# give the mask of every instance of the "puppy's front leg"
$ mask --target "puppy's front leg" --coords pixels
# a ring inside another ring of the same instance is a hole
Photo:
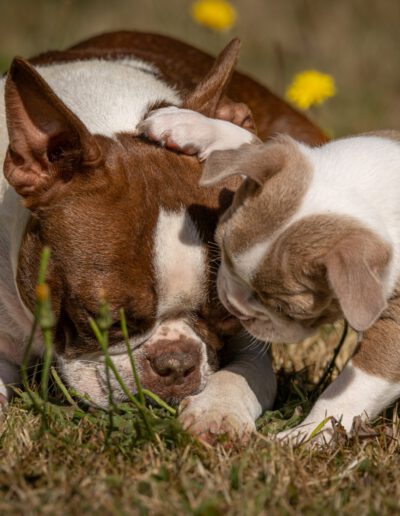
[[[256,347],[244,333],[231,339],[228,344],[231,355],[231,360],[224,368],[211,376],[205,388],[200,394],[186,398],[180,405],[180,419],[184,428],[200,438],[208,442],[214,442],[219,435],[227,435],[230,439],[243,444],[255,430],[255,421],[261,414],[265,410],[272,407],[276,393],[276,378],[273,371],[269,355],[261,345]]]
[[[333,417],[342,424],[348,434],[352,430],[354,417],[360,416],[364,419],[373,419],[377,416],[387,407],[400,397],[400,297],[398,293],[380,318],[364,335],[352,359],[345,367],[338,377],[322,394],[303,423],[291,430],[278,434],[278,438],[289,439],[295,443],[307,440],[319,424],[329,417]],[[327,422],[322,430],[313,442],[327,443],[332,439],[333,433],[332,425]]]
[[[239,126],[224,120],[212,119],[193,111],[172,106],[153,111],[147,118],[138,125],[137,129],[139,133],[172,149],[181,151],[187,154],[198,154],[199,160],[206,160],[213,151],[235,149],[246,143],[255,143],[260,141],[254,134]]]

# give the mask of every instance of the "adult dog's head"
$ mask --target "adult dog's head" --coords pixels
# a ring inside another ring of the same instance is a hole
[[[146,90],[135,102],[136,113],[127,99],[126,111],[132,110],[131,130],[116,131],[111,134],[97,134],[90,130],[90,117],[83,107],[83,118],[73,111],[74,99],[68,107],[56,92],[67,80],[60,65],[37,70],[25,61],[17,58],[13,63],[6,82],[5,94],[9,144],[5,162],[5,176],[22,198],[31,215],[20,249],[17,281],[22,300],[32,311],[35,303],[35,286],[41,249],[47,244],[52,251],[49,279],[57,322],[55,337],[58,363],[66,380],[79,391],[86,393],[97,403],[106,404],[108,399],[103,356],[88,323],[88,318],[97,314],[102,296],[109,303],[114,322],[110,330],[110,352],[128,386],[135,388],[126,347],[123,343],[119,319],[119,308],[125,309],[131,344],[143,385],[170,402],[175,402],[202,389],[209,374],[217,369],[217,353],[225,337],[237,329],[237,323],[220,305],[214,287],[213,250],[209,248],[218,216],[230,200],[229,192],[219,195],[220,188],[211,193],[196,186],[201,170],[196,159],[183,157],[142,140],[135,133],[135,127],[152,104],[162,102],[182,102],[179,93],[168,87],[150,67],[144,72],[131,63],[131,81],[144,80]],[[220,56],[211,72],[183,101],[213,116],[236,61],[238,46],[235,41]],[[101,77],[90,77],[99,90],[102,86],[102,68],[116,64],[87,61],[85,70],[94,65]],[[98,108],[98,118],[112,117],[113,112],[101,112],[104,103],[115,103],[117,98],[106,98]],[[84,95],[88,85],[74,85],[74,62],[70,65],[70,82],[65,88],[83,87]],[[115,399],[124,398],[115,381]],[[88,97],[83,103],[94,103]]]
[[[199,111],[206,115],[243,119],[243,104],[223,101],[223,93],[231,78],[239,49],[238,40],[229,44],[202,80],[198,70],[206,71],[209,57],[200,51],[169,38],[137,33],[116,33],[89,40],[65,52],[52,52],[35,60],[36,69],[19,58],[13,62],[5,85],[5,100],[9,142],[4,169],[7,180],[22,198],[31,215],[20,246],[17,270],[17,283],[22,301],[32,312],[35,304],[35,287],[41,251],[46,244],[53,250],[48,276],[56,319],[56,356],[61,370],[68,383],[100,404],[107,404],[108,397],[103,356],[88,324],[88,318],[97,314],[102,296],[108,300],[114,321],[110,331],[110,352],[127,385],[135,389],[129,360],[120,330],[119,309],[125,309],[131,344],[143,385],[170,402],[178,401],[201,390],[212,372],[217,368],[217,353],[227,336],[239,331],[239,322],[219,303],[215,283],[217,252],[213,243],[214,231],[220,215],[229,205],[240,179],[229,179],[211,190],[197,186],[202,170],[196,158],[179,155],[139,138],[134,129],[152,107],[173,104]],[[289,130],[315,142],[324,137],[316,127],[267,90],[245,76],[235,74],[229,92],[237,100],[248,102],[264,137],[274,131]],[[123,394],[115,382],[114,399],[123,398]]]

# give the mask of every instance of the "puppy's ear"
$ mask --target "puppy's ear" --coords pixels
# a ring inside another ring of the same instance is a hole
[[[199,112],[209,117],[214,117],[224,92],[230,81],[238,58],[241,44],[239,39],[235,38],[229,43],[216,59],[213,66],[209,72],[186,98],[183,103],[182,107]]]
[[[262,185],[270,178],[280,171],[284,167],[286,160],[287,152],[284,145],[280,143],[273,142],[266,144],[245,144],[235,150],[217,151],[213,152],[206,161],[200,181],[201,185],[206,186],[213,185],[231,176],[240,175],[248,177]]]
[[[382,282],[382,278],[391,256],[391,252],[389,246],[379,238],[368,231],[361,230],[355,234],[343,238],[328,254],[324,260],[329,282],[339,302],[345,318],[356,331],[365,331],[377,320],[387,305]]]
[[[39,195],[50,188],[56,180],[69,177],[77,166],[81,168],[98,162],[101,157],[100,150],[94,138],[80,120],[63,103],[35,69],[27,62],[17,57],[12,63],[5,85],[5,102],[9,144],[4,166],[4,172],[7,179],[17,192],[24,197],[27,205],[32,206],[38,202]]]

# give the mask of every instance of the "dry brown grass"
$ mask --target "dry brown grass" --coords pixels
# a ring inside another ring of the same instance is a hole
[[[181,431],[175,419],[159,410],[158,436],[152,443],[143,430],[139,415],[130,407],[114,416],[113,430],[108,438],[109,420],[107,413],[93,410],[83,415],[70,406],[59,405],[54,395],[48,418],[48,428],[44,429],[42,419],[32,407],[28,396],[16,397],[2,428],[0,451],[0,514],[174,514],[217,515],[226,513],[236,515],[277,514],[393,514],[400,511],[400,485],[397,480],[400,463],[399,446],[400,427],[397,408],[378,420],[372,427],[363,428],[359,437],[349,439],[338,433],[337,442],[332,448],[313,450],[306,447],[294,448],[276,443],[273,438],[274,433],[288,425],[295,425],[309,409],[315,394],[315,387],[332,354],[341,332],[341,325],[334,329],[325,328],[318,337],[291,348],[274,348],[275,364],[286,367],[279,372],[280,392],[276,410],[265,414],[258,422],[258,434],[246,449],[228,448],[226,442],[213,447],[202,445]],[[341,351],[338,363],[345,361],[354,345],[354,336],[350,335]]]
[[[349,441],[341,437],[336,447],[319,451],[278,445],[270,436],[289,421],[294,424],[309,409],[315,386],[332,354],[340,333],[340,328],[333,331],[324,329],[318,337],[297,346],[274,348],[274,361],[280,372],[280,391],[276,411],[268,413],[259,421],[260,437],[254,439],[246,450],[226,449],[220,445],[212,449],[200,445],[181,432],[173,419],[164,414],[157,443],[149,443],[139,432],[138,419],[119,418],[109,440],[105,440],[108,422],[107,415],[97,412],[80,417],[69,407],[62,406],[51,411],[50,430],[43,432],[41,419],[30,406],[28,398],[16,398],[2,428],[0,451],[0,514],[179,514],[216,515],[225,513],[239,515],[272,514],[400,514],[399,453],[399,424],[397,408],[375,423],[373,431]],[[15,54],[28,56],[50,48],[61,48],[99,32],[121,28],[156,31],[174,35],[215,53],[236,33],[244,40],[240,67],[282,94],[293,73],[310,67],[331,73],[338,83],[339,95],[313,115],[319,123],[336,135],[379,128],[397,128],[400,103],[398,63],[398,26],[400,3],[396,0],[339,0],[329,3],[323,0],[238,0],[239,26],[229,34],[215,35],[194,24],[187,15],[190,2],[178,0],[118,0],[113,2],[100,0],[0,0],[0,64],[4,70]],[[348,357],[355,342],[351,335],[340,353],[337,363],[339,369]]]

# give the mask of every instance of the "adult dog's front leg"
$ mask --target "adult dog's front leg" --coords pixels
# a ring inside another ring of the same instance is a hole
[[[227,344],[232,354],[230,362],[210,378],[205,388],[200,394],[186,398],[180,405],[180,419],[184,428],[200,438],[208,442],[214,442],[220,435],[227,435],[230,439],[243,444],[255,430],[255,421],[261,414],[265,410],[272,407],[276,393],[276,378],[272,368],[270,356],[262,345],[254,345],[244,333],[234,338]]]

